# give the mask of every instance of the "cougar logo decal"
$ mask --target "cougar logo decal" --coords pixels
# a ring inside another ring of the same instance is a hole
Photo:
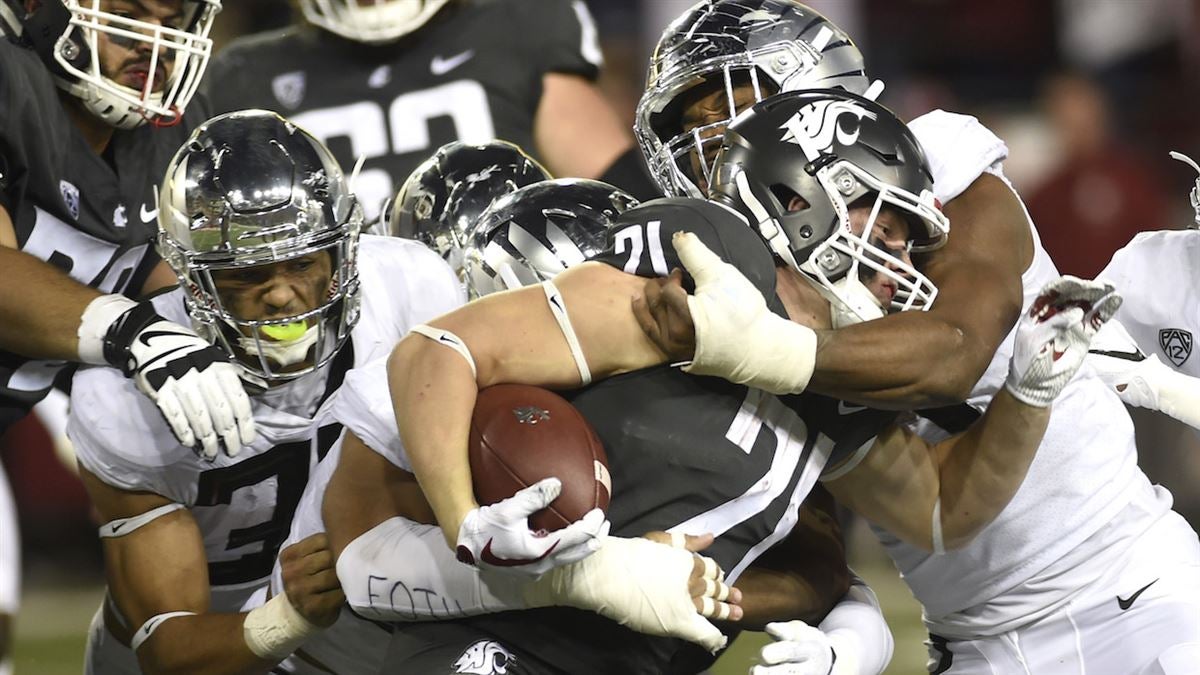
[[[481,640],[468,647],[454,663],[455,673],[461,673],[475,675],[506,675],[510,665],[515,664],[515,659],[507,649],[498,642],[487,640]]]
[[[865,118],[872,120],[877,118],[876,114],[851,101],[820,101],[806,106],[794,115],[780,128],[786,131],[781,140],[801,146],[811,158],[827,152],[833,147],[835,140],[839,145],[847,146],[855,144],[859,138],[861,120]],[[847,117],[853,117],[853,122],[847,124],[841,120]]]

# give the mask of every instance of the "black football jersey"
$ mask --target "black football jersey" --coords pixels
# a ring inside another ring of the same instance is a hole
[[[35,53],[0,36],[0,202],[13,220],[19,249],[61,268],[77,281],[107,293],[137,291],[154,261],[153,239],[157,229],[156,190],[168,162],[198,120],[204,120],[204,103],[194,99],[182,124],[167,128],[144,127],[115,133],[104,158],[94,152],[68,116],[48,71]],[[65,364],[59,361],[33,360],[0,350],[0,410],[5,418],[20,415],[43,396]],[[3,284],[21,283],[21,279],[5,278]]]
[[[703,553],[717,560],[732,583],[759,555],[788,535],[796,523],[800,505],[827,466],[832,468],[867,444],[895,419],[895,413],[840,406],[838,401],[813,394],[778,397],[716,378],[692,376],[667,365],[614,377],[566,395],[594,427],[606,447],[613,488],[609,514],[613,535],[632,537],[651,531],[675,528],[692,533],[714,532],[717,541]],[[710,202],[675,198],[652,201],[623,214],[610,231],[610,246],[595,259],[642,276],[663,276],[682,266],[671,244],[671,235],[680,230],[694,232],[712,250],[743,272],[771,301],[772,310],[782,313],[782,306],[775,294],[776,274],[773,258],[765,244],[736,213]],[[533,649],[539,658],[566,673],[665,673],[680,649],[695,649],[685,642],[640,635],[590,613],[562,608],[475,618],[471,622],[506,641]]]
[[[543,75],[550,71],[596,78],[600,56],[591,19],[583,3],[564,0],[455,0],[440,11],[425,26],[394,43],[371,47],[307,25],[238,40],[217,55],[205,77],[215,113],[254,107],[273,110],[296,122],[325,142],[348,173],[360,156],[366,160],[355,186],[369,219],[377,215],[383,201],[392,197],[414,168],[443,144],[453,141],[482,142],[500,137],[534,153],[533,121],[541,96]]]

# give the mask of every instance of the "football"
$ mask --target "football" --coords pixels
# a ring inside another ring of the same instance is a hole
[[[539,387],[504,384],[481,389],[477,398],[470,429],[469,454],[476,498],[481,505],[488,505],[506,498],[544,478],[555,476],[562,482],[562,492],[549,506],[530,517],[530,529],[550,531],[558,530],[581,518],[595,507],[607,511],[611,492],[611,484],[605,451],[594,430],[574,406],[553,392]]]

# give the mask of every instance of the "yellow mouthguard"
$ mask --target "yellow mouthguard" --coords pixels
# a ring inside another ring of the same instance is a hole
[[[262,326],[260,329],[263,334],[276,341],[285,342],[293,341],[303,337],[307,329],[306,321],[298,321],[286,324]]]

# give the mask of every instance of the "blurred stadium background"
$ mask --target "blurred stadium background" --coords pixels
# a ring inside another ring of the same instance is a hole
[[[1187,168],[1168,159],[1168,149],[1200,157],[1200,42],[1186,39],[1200,31],[1200,0],[815,0],[810,3],[857,37],[872,74],[888,83],[882,100],[906,120],[936,107],[976,115],[1008,142],[1011,154],[1005,169],[1024,196],[1045,244],[1063,272],[1091,277],[1138,231],[1182,227],[1193,219],[1185,197],[1195,178]],[[42,408],[44,422],[31,417],[0,439],[0,454],[18,502],[24,557],[23,604],[15,630],[15,666],[20,674],[54,675],[80,672],[88,623],[103,594],[101,559],[86,495],[69,467],[74,465],[62,434],[63,405],[60,400]],[[693,3],[689,0],[587,0],[598,23],[608,62],[601,86],[630,121],[644,80],[644,65],[662,26]],[[908,675],[925,671],[919,608],[866,527],[848,523],[852,564],[878,591],[896,639],[896,655],[889,673]],[[1200,447],[1193,432],[1154,414],[1135,413],[1143,469],[1175,492],[1176,506],[1196,527],[1200,523]],[[285,26],[293,17],[287,0],[229,0],[216,25],[218,47],[237,35]],[[746,672],[762,636],[748,634],[740,639],[712,672],[721,675]]]

